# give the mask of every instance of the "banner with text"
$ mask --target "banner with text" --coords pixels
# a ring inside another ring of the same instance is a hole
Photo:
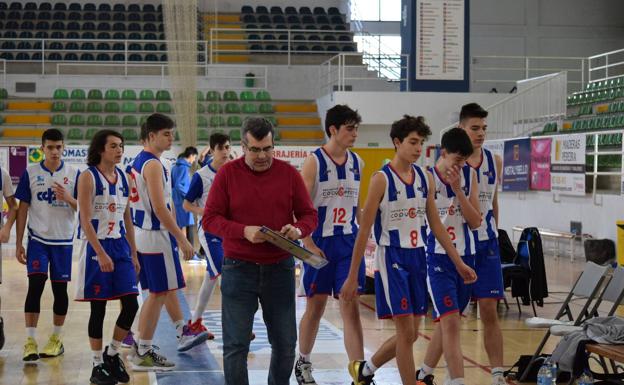
[[[555,137],[552,139],[551,164],[551,191],[566,195],[585,195],[585,153],[586,149],[585,142],[585,136],[581,134],[575,135],[567,135],[564,137]]]
[[[529,188],[529,170],[531,154],[531,146],[529,137],[528,138],[518,139],[505,141],[504,146],[504,155],[503,178],[502,183],[503,187],[503,191],[527,191]]]
[[[549,191],[551,187],[551,178],[550,174],[551,158],[551,148],[552,140],[549,138],[543,138],[539,139],[532,139],[531,142],[530,188],[532,190],[542,190]]]

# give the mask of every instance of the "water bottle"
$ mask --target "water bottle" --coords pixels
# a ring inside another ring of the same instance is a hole
[[[552,371],[550,363],[546,360],[543,365],[540,368],[537,375],[537,385],[552,385]]]
[[[577,379],[576,385],[593,385],[594,383],[593,377],[590,372],[586,371]]]
[[[551,372],[551,377],[552,385],[556,385],[557,381],[557,373],[558,369],[557,367],[557,363],[553,361],[550,362],[551,368],[550,366]]]

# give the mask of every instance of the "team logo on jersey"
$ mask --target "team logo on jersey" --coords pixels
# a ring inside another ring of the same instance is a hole
[[[487,171],[483,171],[483,175],[487,176],[488,177],[493,177],[495,173],[493,172],[495,171],[489,170]]]
[[[410,208],[408,211],[408,216],[413,219],[414,218],[416,217],[417,213],[416,208]]]
[[[452,216],[455,215],[455,207],[456,206],[453,205],[449,206],[448,210],[448,214]]]
[[[37,175],[36,180],[37,183],[44,183],[45,181],[45,177],[41,175]]]
[[[337,195],[341,197],[345,196],[344,195],[344,187],[340,186],[342,187],[338,188]]]
[[[357,168],[353,167],[354,168],[350,168],[349,171],[350,171],[355,175],[357,175],[355,176],[359,175],[359,170]]]
[[[115,203],[110,203],[108,206],[108,211],[112,213],[115,213],[116,212],[116,208],[117,208]]]
[[[54,204],[52,203],[56,201],[56,196],[52,189],[48,187],[47,191],[42,191],[37,193],[36,196],[38,201],[46,202],[49,204]]]

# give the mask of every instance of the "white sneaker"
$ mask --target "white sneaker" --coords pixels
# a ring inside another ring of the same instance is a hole
[[[497,376],[493,378],[493,380],[492,385],[506,385],[508,384],[506,380],[503,376]]]
[[[536,317],[526,318],[525,323],[527,327],[534,328],[548,328],[555,325],[572,325],[574,321],[566,321]]]
[[[300,385],[317,385],[312,375],[312,363],[304,361],[300,358],[296,361],[294,370],[297,382]]]

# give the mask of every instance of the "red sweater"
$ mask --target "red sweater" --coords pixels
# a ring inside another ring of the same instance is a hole
[[[275,159],[268,170],[261,172],[253,172],[241,157],[222,166],[212,184],[202,219],[203,230],[223,238],[224,256],[262,264],[275,263],[289,256],[289,254],[267,242],[257,244],[253,244],[244,238],[244,226],[266,226],[278,232],[285,224],[294,224],[293,216],[297,219],[294,225],[301,230],[303,237],[310,235],[317,225],[317,214],[302,178],[295,168],[284,161]]]

